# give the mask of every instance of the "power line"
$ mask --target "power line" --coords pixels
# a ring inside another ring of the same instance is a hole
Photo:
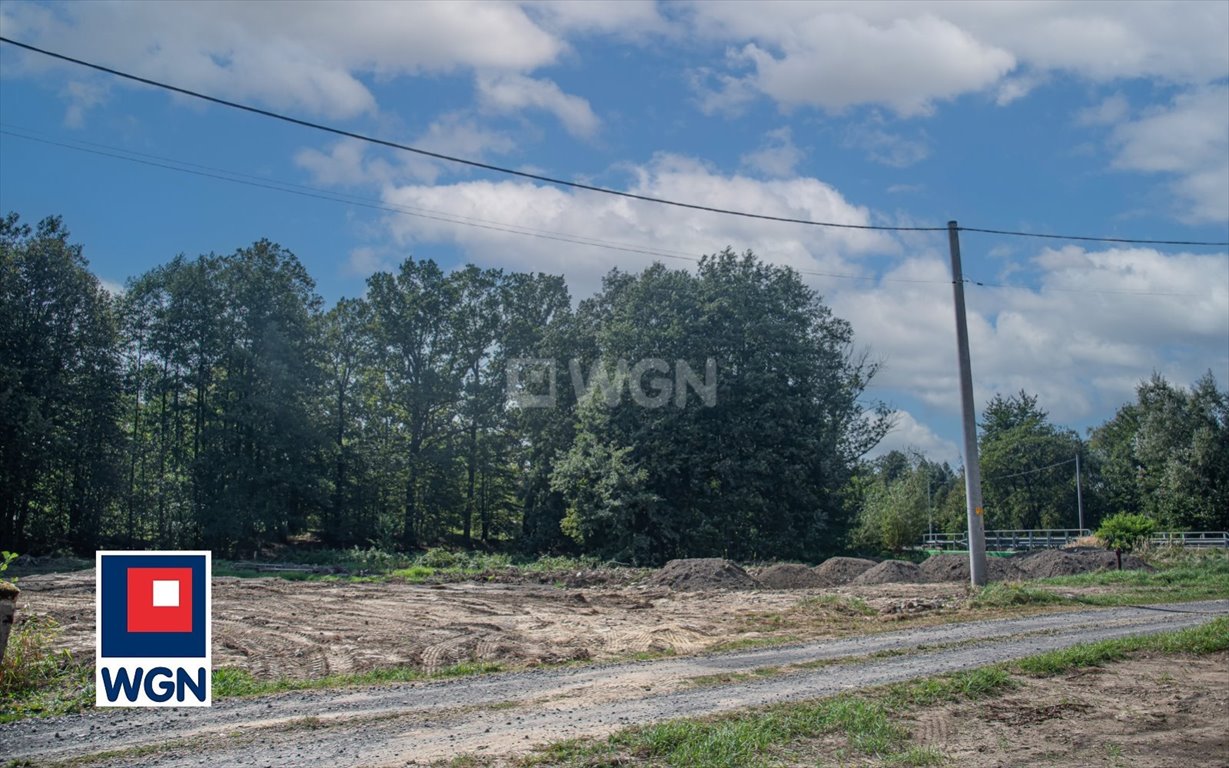
[[[27,129],[0,123],[0,134],[61,148],[232,183],[309,198],[357,206],[384,212],[480,229],[503,232],[541,239],[589,246],[603,249],[699,263],[700,257],[681,251],[672,251],[601,239],[579,234],[554,231],[413,206],[398,205],[359,196],[199,164],[76,139],[70,143],[36,135]],[[802,275],[849,280],[909,284],[949,284],[951,280],[887,277],[826,272],[801,268],[791,268]],[[1134,291],[1046,287],[1049,291],[1090,294],[1192,297],[1199,294],[1155,291]],[[1026,287],[962,278],[965,284],[981,287],[1010,290],[1033,290]]]
[[[432,151],[314,122],[249,105],[224,99],[126,72],[0,36],[0,41],[36,53],[121,78],[246,112],[336,135],[440,160],[554,185],[676,207],[746,218],[829,228],[870,231],[903,232],[945,232],[947,227],[864,225],[817,221],[727,209],[655,197],[546,176]],[[1071,236],[969,227],[958,227],[963,231],[1010,236],[1140,244],[1226,247],[1229,242],[1118,238],[1079,235]]]
[[[353,205],[396,214],[470,227],[625,252],[698,263],[702,258],[679,251],[671,251],[599,239],[587,236],[540,229],[411,206],[404,206],[243,173],[134,151],[86,141],[64,142],[34,135],[8,125],[0,124],[0,134],[67,149],[232,183],[316,199]],[[799,274],[838,279],[925,284],[945,284],[950,281],[851,275],[790,267]]]
[[[1172,245],[1181,246],[1227,246],[1229,242],[1189,241],[1177,240],[1145,239],[1092,236],[1049,234],[959,226],[959,231],[1010,236],[1083,241],[1134,244]]]
[[[676,207],[747,218],[831,228],[884,231],[944,231],[945,227],[918,227],[863,225],[816,221],[740,211],[677,201],[560,179],[436,152],[310,121],[241,103],[223,99],[54,52],[0,36],[0,41],[37,53],[132,81],[221,105],[308,128],[449,162],[555,185]]]
[[[1002,480],[1037,473],[1077,461],[1075,457],[1046,466],[1038,468],[1005,475],[1000,475],[982,479],[985,480]]]

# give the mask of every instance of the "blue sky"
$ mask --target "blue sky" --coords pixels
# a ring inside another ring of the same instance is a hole
[[[4,36],[176,85],[427,149],[573,180],[712,206],[850,224],[942,226],[950,218],[972,227],[1143,238],[1229,240],[1229,3],[494,3],[4,3],[0,6],[0,31]],[[327,301],[362,293],[365,277],[406,257],[565,273],[575,296],[589,295],[612,266],[636,270],[657,258],[675,266],[728,245],[801,270],[885,368],[870,394],[899,410],[898,427],[883,447],[915,446],[941,459],[958,459],[958,401],[945,235],[853,232],[743,220],[572,191],[438,163],[130,84],[5,46],[0,53],[0,206],[29,220],[61,214],[100,277],[114,286],[180,253],[229,252],[264,236],[290,248],[307,265]],[[970,287],[968,299],[978,405],[996,392],[1033,391],[1057,421],[1081,430],[1106,419],[1153,370],[1185,385],[1210,368],[1223,388],[1229,381],[1229,256],[1224,248],[1117,246],[965,233],[962,242],[967,276],[1004,287]],[[653,252],[658,256],[507,232],[511,228]]]

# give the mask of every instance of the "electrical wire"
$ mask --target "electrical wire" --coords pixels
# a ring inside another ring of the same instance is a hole
[[[405,206],[237,172],[85,141],[70,143],[33,135],[13,126],[0,123],[0,134],[53,146],[198,176],[316,199],[358,206],[390,213],[476,228],[631,253],[698,263],[702,258],[680,251],[671,251],[603,240],[582,235],[545,230],[410,206]],[[950,284],[949,280],[930,280],[845,274],[798,268],[790,268],[799,274],[838,279],[925,284]]]
[[[1077,458],[1073,458],[1058,462],[1047,466],[1015,473],[984,478],[982,478],[983,481],[992,480],[1001,480],[1008,479],[1025,475],[1034,474],[1063,465],[1075,462]]]
[[[126,72],[0,36],[0,41],[29,51],[121,78],[209,102],[307,128],[444,161],[541,182],[548,184],[682,208],[739,217],[828,228],[893,232],[933,232],[946,231],[948,227],[865,225],[818,221],[735,210],[678,201],[561,179],[440,153],[351,131],[224,99]],[[1229,241],[1205,241],[1117,238],[1081,235],[1074,236],[957,226],[960,231],[1009,236],[1139,244],[1223,247],[1229,245]]]
[[[449,155],[322,124],[241,103],[223,99],[54,52],[0,36],[0,41],[37,53],[132,81],[246,112],[340,136],[458,164],[554,185],[676,207],[747,218],[838,229],[889,231],[946,231],[947,227],[933,227],[865,225],[817,221],[734,210],[677,201],[576,182]]]

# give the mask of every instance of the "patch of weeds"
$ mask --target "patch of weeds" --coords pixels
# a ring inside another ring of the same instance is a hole
[[[834,594],[825,594],[803,598],[790,610],[800,612],[817,612],[835,613],[850,616],[876,616],[879,612],[860,598]]]
[[[996,608],[1027,605],[1041,605],[1070,602],[1070,599],[1050,591],[1012,582],[991,582],[977,591],[969,600],[970,606],[978,608]]]
[[[1205,654],[1229,650],[1229,617],[1219,617],[1200,626],[1174,632],[1119,638],[1075,646],[1029,657],[1015,662],[1015,668],[1024,674],[1036,677],[1052,676],[1077,668],[1100,665],[1121,659],[1130,653],[1151,652],[1170,654]]]
[[[1090,573],[1041,580],[1034,582],[1040,586],[1089,588],[1096,587],[1109,588],[1103,591],[1080,595],[1074,599],[1083,604],[1111,606],[1153,601],[1187,601],[1224,598],[1229,597],[1229,552],[1221,551],[1200,552],[1167,548],[1164,555],[1150,556],[1151,563],[1157,567],[1157,571],[1135,570],[1106,570]]]
[[[711,653],[721,653],[762,648],[800,642],[802,638],[792,635],[784,635],[780,636],[760,637],[748,637],[722,642],[709,647],[707,651]]]
[[[332,675],[323,678],[305,679],[282,678],[275,680],[258,680],[245,670],[227,667],[215,669],[212,678],[213,694],[214,698],[263,695],[288,691],[367,685],[375,685],[461,677],[501,672],[505,668],[496,662],[463,662],[434,672],[427,672],[415,667],[394,667],[378,669],[356,674]]]
[[[435,575],[435,570],[433,567],[421,564],[416,564],[407,568],[397,569],[391,572],[390,576],[412,582],[421,582],[426,580]]]
[[[31,617],[13,629],[4,658],[0,665],[0,722],[7,722],[33,716],[52,716],[76,712],[91,706],[95,697],[92,666],[81,663],[68,650],[54,650],[61,629],[54,620],[44,617]]]

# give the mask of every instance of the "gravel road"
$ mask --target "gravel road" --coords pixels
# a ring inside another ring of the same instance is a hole
[[[94,711],[78,715],[0,725],[0,757],[42,765],[71,759],[74,765],[210,766],[397,766],[448,758],[461,753],[514,754],[537,744],[573,737],[602,735],[623,727],[681,716],[696,716],[777,702],[825,696],[843,691],[966,669],[1090,641],[1192,627],[1229,612],[1229,600],[1103,609],[947,625],[852,638],[705,656],[492,675],[435,682],[293,693],[219,701],[210,709],[142,709]],[[843,662],[746,681],[697,685],[695,678],[801,664],[835,659]],[[888,650],[902,655],[868,657]]]

